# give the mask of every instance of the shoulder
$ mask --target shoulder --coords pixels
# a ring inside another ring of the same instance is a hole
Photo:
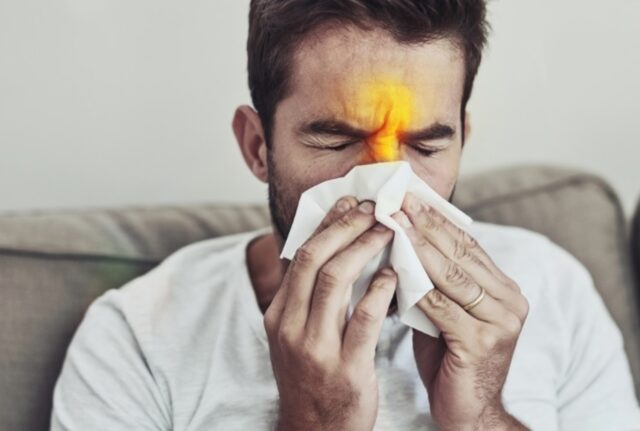
[[[506,226],[480,222],[475,222],[468,230],[492,259],[498,268],[517,282],[533,306],[540,301],[548,303],[544,306],[564,306],[573,303],[573,298],[580,295],[597,296],[591,276],[585,266],[575,257],[562,247],[540,233],[514,226]]]
[[[508,255],[520,257],[544,256],[550,252],[554,254],[560,253],[561,254],[566,253],[563,249],[553,242],[547,237],[537,232],[516,226],[511,226],[480,222],[475,222],[466,229],[480,244],[488,253],[501,257]]]
[[[68,349],[62,372],[56,384],[53,419],[54,429],[78,427],[84,429],[106,428],[115,429],[133,429],[144,423],[171,423],[172,383],[180,370],[190,376],[197,371],[206,372],[209,368],[194,370],[193,359],[208,353],[223,322],[235,311],[233,304],[241,301],[230,297],[248,286],[233,284],[235,274],[246,272],[244,256],[246,243],[259,234],[263,230],[199,242],[180,249],[148,273],[131,281],[119,289],[109,290],[90,305]],[[145,407],[125,416],[118,413],[141,405]],[[77,410],[78,404],[87,408],[82,411]],[[203,339],[214,340],[203,344]]]
[[[623,339],[595,286],[590,273],[578,259],[545,236],[522,228],[481,223],[474,223],[468,231],[491,257],[497,267],[517,282],[530,305],[529,313],[518,341],[503,393],[510,412],[527,423],[536,424],[542,418],[535,413],[542,402],[554,407],[561,429],[633,429],[640,417],[628,363],[623,348]],[[536,379],[530,378],[534,372]]]
[[[226,275],[244,265],[246,244],[263,230],[259,230],[197,242],[184,247],[176,251],[148,273],[131,281],[119,289],[123,296],[133,299],[140,299],[144,302],[149,303],[151,298],[163,296],[180,286],[180,290],[173,293],[180,295],[189,295],[191,289],[198,287],[202,282],[215,285],[217,281],[224,281]]]
[[[132,280],[120,288],[110,290],[93,302],[86,315],[83,324],[89,331],[106,315],[110,315],[109,319],[121,319],[125,325],[121,328],[126,328],[138,342],[143,351],[152,351],[170,337],[179,337],[180,331],[189,331],[192,325],[197,325],[198,318],[204,314],[216,316],[216,308],[229,306],[228,297],[237,293],[231,287],[235,277],[246,272],[245,253],[246,246],[250,240],[259,235],[264,230],[259,230],[240,234],[197,242],[182,248],[171,255],[156,267],[144,275]]]
[[[588,270],[579,260],[566,250],[543,235],[521,228],[477,223],[475,230],[478,242],[489,254],[498,268],[517,282],[523,294],[529,302],[529,313],[525,326],[527,336],[540,339],[545,345],[554,344],[555,348],[565,351],[573,350],[578,359],[590,345],[587,341],[589,337],[597,337],[613,347],[622,345],[621,335],[600,295]],[[548,335],[552,333],[555,341],[551,342]],[[571,358],[565,358],[567,364]]]
[[[497,261],[527,272],[536,271],[546,272],[550,275],[567,275],[583,277],[588,276],[588,272],[582,263],[566,250],[542,234],[521,227],[500,225],[481,222],[475,222],[467,230],[478,242],[483,249],[493,258]]]

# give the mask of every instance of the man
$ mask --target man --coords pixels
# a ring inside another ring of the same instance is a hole
[[[203,430],[207,429],[356,430],[470,429],[615,430],[640,429],[640,415],[621,338],[585,270],[575,259],[543,237],[520,229],[475,223],[466,234],[410,194],[395,217],[405,229],[435,288],[417,304],[443,333],[438,339],[409,329],[398,321],[393,300],[397,277],[390,267],[378,273],[349,320],[344,319],[351,285],[368,262],[390,243],[393,233],[374,221],[374,203],[344,196],[291,261],[280,264],[279,253],[288,234],[301,193],[313,185],[344,175],[356,165],[386,161],[389,153],[377,150],[382,145],[396,149],[394,157],[409,161],[414,171],[442,196],[450,200],[457,180],[462,150],[470,129],[465,111],[486,39],[485,4],[479,0],[252,0],[248,46],[250,87],[255,108],[239,107],[232,124],[245,161],[258,179],[268,182],[273,229],[196,243],[176,253],[155,269],[118,290],[108,292],[91,306],[71,345],[54,394],[53,429],[87,430],[92,429]],[[405,119],[397,122],[400,93],[416,100]],[[363,83],[384,89],[381,98],[362,96]]]

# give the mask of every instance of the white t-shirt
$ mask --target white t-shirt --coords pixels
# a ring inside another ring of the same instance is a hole
[[[199,242],[177,251],[156,268],[119,289],[109,291],[93,303],[73,339],[55,389],[52,430],[273,430],[277,418],[278,392],[272,371],[262,317],[249,277],[245,256],[247,243],[265,230],[244,234]],[[640,430],[640,413],[621,336],[594,287],[590,275],[578,261],[544,237],[522,229],[475,222],[469,230],[500,268],[517,282],[530,303],[530,313],[522,331],[503,392],[503,403],[509,412],[533,430]],[[376,430],[436,430],[430,419],[427,394],[419,378],[413,356],[410,331],[394,315],[386,318],[376,354],[376,366],[380,392]]]

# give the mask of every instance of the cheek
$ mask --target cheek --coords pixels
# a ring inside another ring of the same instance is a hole
[[[288,187],[303,191],[325,181],[346,175],[358,162],[360,155],[347,150],[335,152],[329,151],[320,151],[300,145],[276,146],[273,156],[279,177],[288,184]]]
[[[459,152],[449,152],[449,154],[441,155],[437,158],[423,157],[418,156],[408,159],[415,173],[441,196],[448,200],[450,197],[459,175],[459,163],[460,159]]]

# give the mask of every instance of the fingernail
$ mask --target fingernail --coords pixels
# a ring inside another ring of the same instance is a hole
[[[374,211],[374,207],[373,203],[369,201],[364,201],[366,202],[362,202],[359,206],[359,210],[364,213],[367,214],[372,214]]]
[[[404,212],[399,212],[398,215],[399,221],[402,227],[407,228],[411,228],[412,226],[410,219],[407,216]]]
[[[415,213],[419,211],[420,209],[420,203],[417,198],[412,195],[408,195],[408,208],[410,212]]]
[[[340,212],[345,212],[349,211],[352,207],[350,200],[347,198],[342,198],[337,202],[336,207]]]

